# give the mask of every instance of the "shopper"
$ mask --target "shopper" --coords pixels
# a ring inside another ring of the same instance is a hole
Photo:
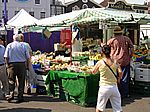
[[[0,98],[4,99],[3,98],[3,95],[6,99],[10,97],[9,94],[9,90],[8,77],[6,72],[6,68],[4,58],[5,47],[4,46],[4,39],[0,34],[0,95],[1,93]]]
[[[122,76],[121,82],[119,86],[119,90],[121,94],[122,99],[124,97],[129,97],[129,86],[130,70],[130,59],[132,58],[133,48],[133,44],[129,37],[125,36],[123,36],[123,32],[121,28],[122,27],[116,26],[114,29],[114,37],[113,37],[109,40],[108,40],[107,44],[111,46],[111,58],[117,60],[117,61],[120,65],[122,69],[123,73],[123,78]]]
[[[19,35],[17,34],[13,36],[13,39],[14,41],[8,44],[6,48],[4,56],[6,61],[6,65],[8,74],[9,87],[10,95],[11,93],[11,98],[8,99],[9,103],[14,97],[14,92],[16,80],[16,76],[17,76],[18,82],[19,86],[18,84],[18,98],[16,102],[16,103],[20,103],[24,101],[23,95],[24,91],[25,77],[26,73],[26,69],[30,68],[29,67],[29,60],[30,56],[28,51],[24,45],[19,42]],[[26,64],[27,62],[27,66]]]
[[[24,36],[21,32],[19,35],[21,45],[22,44],[24,44],[28,51],[30,55],[29,68],[29,70],[27,70],[27,75],[26,76],[27,86],[26,84],[27,88],[27,93],[30,94],[31,90],[30,91],[31,85],[36,85],[37,83],[37,75],[34,70],[32,64],[31,60],[32,54],[32,50],[30,46],[27,42],[24,42]]]
[[[96,74],[99,70],[100,74],[99,89],[97,101],[96,112],[100,112],[104,111],[108,100],[109,98],[113,109],[113,112],[120,112],[122,111],[121,104],[121,98],[117,85],[117,83],[120,83],[120,80],[122,76],[122,71],[119,65],[116,61],[111,59],[110,56],[111,49],[110,46],[106,45],[105,44],[102,48],[102,52],[104,55],[104,57],[100,60],[99,60],[91,71],[92,74]],[[115,74],[117,74],[116,71],[118,72],[119,76],[116,78]]]

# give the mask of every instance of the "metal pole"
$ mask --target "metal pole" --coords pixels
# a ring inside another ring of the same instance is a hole
[[[4,44],[6,47],[7,43],[7,30],[6,26],[8,18],[7,15],[7,9],[6,0],[4,0],[4,13],[3,17],[4,21],[5,35],[5,42]]]
[[[8,19],[7,14],[7,7],[6,0],[4,0],[4,24],[6,25]]]

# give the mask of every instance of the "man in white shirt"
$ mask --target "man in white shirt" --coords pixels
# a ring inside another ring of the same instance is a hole
[[[72,33],[72,56],[75,56],[75,52],[82,52],[82,39],[80,37],[80,31],[79,27],[75,26],[74,27]]]
[[[24,101],[23,95],[24,91],[25,77],[26,73],[26,69],[29,69],[29,61],[30,55],[27,49],[24,45],[19,42],[19,35],[17,34],[13,36],[13,39],[14,41],[8,44],[6,48],[4,56],[6,63],[7,70],[8,74],[9,90],[11,94],[11,98],[8,99],[9,103],[14,97],[14,93],[16,80],[16,75],[17,77],[19,86],[18,84],[18,99],[16,103],[20,103]],[[26,64],[27,62],[27,66]]]

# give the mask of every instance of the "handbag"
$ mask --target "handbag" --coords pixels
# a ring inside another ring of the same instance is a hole
[[[111,68],[107,63],[103,60],[106,65],[112,72],[116,78],[117,80],[118,78],[118,77]]]

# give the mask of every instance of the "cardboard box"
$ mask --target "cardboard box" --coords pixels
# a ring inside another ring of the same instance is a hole
[[[55,44],[54,45],[54,51],[61,51],[65,50],[65,47],[62,47],[61,44],[57,43]]]

